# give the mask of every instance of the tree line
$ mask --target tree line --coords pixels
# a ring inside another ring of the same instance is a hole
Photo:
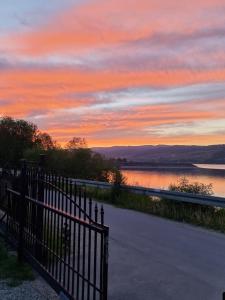
[[[93,152],[88,146],[85,138],[75,137],[68,141],[65,147],[61,147],[59,143],[52,138],[48,133],[40,131],[36,125],[25,120],[19,119],[15,119],[11,117],[2,117],[0,120],[0,167],[6,167],[19,166],[21,158],[24,158],[28,160],[37,161],[39,158],[40,154],[46,154],[46,167],[58,171],[62,174],[77,178],[104,181],[113,182],[124,181],[123,177],[121,174],[116,161],[112,159],[107,159],[98,153]]]

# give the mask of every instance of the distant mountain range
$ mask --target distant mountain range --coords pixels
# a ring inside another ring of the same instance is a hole
[[[172,146],[166,145],[160,145],[154,146],[150,145],[136,146],[124,146],[102,147],[97,147],[93,148],[94,151],[99,153],[103,155],[108,158],[122,159],[126,159],[127,161],[134,162],[162,163],[204,163],[225,164],[225,144],[221,145],[199,146],[190,146],[176,145]]]

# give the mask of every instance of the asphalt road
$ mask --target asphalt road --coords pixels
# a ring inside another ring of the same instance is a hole
[[[166,300],[170,299],[177,300],[213,300],[222,299],[222,294],[225,289],[225,235],[200,228],[129,210],[115,208],[109,205],[104,205],[105,209],[105,218],[106,222],[110,227],[110,236],[109,247],[110,251],[109,264],[109,300]]]

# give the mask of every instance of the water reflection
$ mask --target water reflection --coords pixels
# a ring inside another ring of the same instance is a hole
[[[206,184],[213,183],[213,190],[215,195],[225,196],[225,170],[217,169],[205,169],[196,168],[188,170],[190,169],[185,170],[181,169],[163,170],[144,170],[146,171],[138,170],[122,170],[123,175],[127,178],[127,184],[144,186],[148,187],[157,188],[168,189],[168,186],[172,183],[176,183],[178,179],[184,176],[192,182],[200,182]]]

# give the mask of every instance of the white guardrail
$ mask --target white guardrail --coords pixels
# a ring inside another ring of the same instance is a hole
[[[130,191],[130,192],[143,195],[154,196],[168,199],[169,200],[178,201],[196,204],[207,205],[217,207],[225,208],[225,198],[221,197],[213,196],[207,196],[188,193],[180,192],[174,192],[166,190],[150,188],[138,186],[124,185],[120,185],[121,189],[124,190]],[[82,185],[85,186],[98,188],[103,189],[109,189],[113,187],[113,184],[112,184],[105,182],[87,180],[77,179],[70,178],[70,180],[78,185]]]
[[[225,197],[211,196],[199,195],[195,194],[180,192],[174,192],[167,190],[158,189],[139,186],[124,185],[120,185],[121,189],[124,190],[134,193],[143,195],[154,196],[174,201],[190,203],[197,204],[206,205],[216,207],[225,208]],[[113,186],[113,184],[107,182],[95,181],[80,179],[69,178],[71,182],[78,184],[76,185],[81,185],[85,186],[98,188],[103,189],[111,189]]]

